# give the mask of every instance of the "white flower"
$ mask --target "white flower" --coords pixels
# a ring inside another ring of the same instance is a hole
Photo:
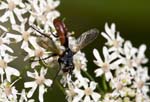
[[[6,78],[10,83],[11,81],[11,77],[12,75],[19,76],[20,74],[20,72],[15,68],[8,66],[8,62],[9,63],[15,59],[16,57],[11,56],[7,54],[3,55],[5,56],[0,56],[0,68],[1,80],[3,83],[3,75],[6,74]]]
[[[1,94],[1,98],[2,100],[0,100],[1,102],[3,100],[3,102],[16,102],[17,100],[17,96],[18,92],[15,87],[16,86],[13,86],[14,83],[11,84],[5,80],[2,84],[1,82],[0,88],[2,92]]]
[[[124,71],[125,72],[120,73],[116,75],[116,78],[113,78],[111,81],[111,87],[113,90],[112,96],[113,94],[113,96],[117,96],[122,95],[120,96],[125,96],[128,91],[127,89],[127,85],[131,85],[131,82],[133,78],[131,77],[129,73]]]
[[[27,96],[28,97],[30,98],[33,94],[39,85],[39,101],[41,102],[45,101],[43,99],[44,92],[45,93],[47,88],[45,88],[44,84],[49,87],[52,85],[52,80],[48,79],[45,79],[44,75],[45,76],[47,72],[47,69],[45,69],[42,67],[40,71],[40,76],[36,70],[35,69],[34,73],[28,72],[27,73],[28,76],[35,79],[34,81],[29,82],[25,82],[24,84],[25,88],[31,88],[28,93]]]
[[[34,99],[27,99],[27,95],[26,97],[27,93],[25,92],[25,88],[24,90],[23,88],[21,94],[18,95],[20,95],[19,102],[35,102]]]
[[[132,87],[136,89],[138,93],[142,93],[145,94],[149,91],[149,87],[147,85],[146,80],[147,82],[150,78],[148,75],[148,68],[146,67],[142,68],[144,67],[138,67],[135,75]]]
[[[73,98],[77,95],[75,91],[74,92],[75,87],[78,87],[79,81],[78,80],[74,81],[76,82],[68,83],[68,88],[66,90],[66,98],[68,102],[72,102]]]
[[[10,45],[10,40],[4,36],[6,36],[6,33],[3,33],[0,37],[0,54],[3,55],[5,54],[5,51],[9,51],[9,52],[13,53],[12,47],[11,49],[8,45],[9,43]]]
[[[102,32],[101,35],[106,39],[107,39],[106,45],[107,45],[112,48],[109,48],[109,51],[113,51],[122,52],[122,47],[121,49],[122,45],[123,41],[124,43],[124,39],[122,38],[121,37],[119,33],[120,32],[116,32],[115,25],[114,23],[110,25],[112,26],[109,28],[107,22],[105,25],[105,29],[106,33]]]
[[[24,100],[27,101],[27,99],[25,89],[23,89],[20,95],[20,97],[19,102],[23,102]]]
[[[36,39],[32,39],[33,48],[32,49],[28,47],[30,46],[26,46],[25,45],[24,50],[29,54],[23,59],[26,60],[30,58],[34,57],[33,62],[31,64],[31,68],[35,68],[36,66],[40,65],[39,60],[40,62],[40,58],[44,65],[45,64],[46,64],[47,59],[49,61],[51,61],[49,59],[51,58],[47,58],[50,56],[48,52],[46,52],[46,50],[41,47],[40,46],[36,44]],[[45,57],[46,59],[44,59]],[[43,59],[45,60],[42,60]]]
[[[110,81],[108,80],[113,78],[112,74],[110,70],[113,70],[118,68],[118,66],[121,62],[121,60],[119,59],[115,61],[114,60],[118,57],[114,54],[109,54],[108,49],[105,47],[103,47],[103,50],[104,60],[103,62],[99,54],[99,53],[95,48],[93,51],[94,57],[95,55],[96,60],[94,60],[94,62],[97,66],[101,67],[95,70],[96,76],[96,77],[101,76],[104,72],[107,81]],[[115,62],[112,62],[113,61]]]
[[[126,70],[130,72],[132,76],[135,75],[134,63],[134,59],[133,59],[136,53],[137,53],[137,49],[133,47],[131,42],[130,41],[126,41],[124,44],[123,53],[124,57],[120,58],[123,59],[122,62],[122,64],[126,67],[123,67],[127,69]]]
[[[136,67],[141,66],[141,64],[144,64],[148,62],[148,60],[145,55],[146,47],[146,45],[142,44],[139,48],[138,50],[137,48],[137,54],[134,55],[133,61],[133,65]]]
[[[3,55],[4,55],[6,51],[13,53],[14,52],[13,49],[8,46],[10,43],[15,43],[21,40],[20,39],[17,35],[16,35],[9,33],[3,32],[5,33],[1,34],[0,39],[0,54]]]
[[[101,95],[96,92],[93,91],[96,89],[96,86],[98,84],[92,81],[89,83],[83,84],[83,89],[81,88],[82,89],[78,88],[75,88],[74,90],[77,95],[74,97],[72,102],[78,102],[82,100],[84,101],[82,102],[98,102],[100,99]]]
[[[79,73],[80,74],[81,74],[81,70],[86,71],[87,71],[87,70],[86,66],[87,68],[86,62],[87,64],[87,59],[85,58],[85,54],[80,52],[79,50],[73,57],[74,68],[73,72],[77,78]]]
[[[101,99],[103,100],[99,102],[124,102],[122,98],[121,97],[115,98],[117,97],[112,96],[112,93],[106,93],[104,97],[104,99]],[[128,101],[127,100],[127,102],[128,102]]]
[[[27,19],[26,19],[20,24],[22,25],[13,25],[12,29],[13,27],[13,31],[14,30],[18,31],[21,35],[17,35],[22,38],[20,39],[23,40],[21,47],[21,48],[25,50],[25,47],[28,47],[30,43],[33,47],[34,44],[37,45],[36,41],[35,43],[36,37],[31,35],[32,31],[33,32],[32,28],[30,28],[26,29],[26,26],[25,26],[27,22]]]
[[[36,21],[38,25],[42,25],[44,26],[44,30],[47,32],[51,31],[50,30],[50,27],[54,28],[53,25],[53,20],[58,17],[60,16],[59,12],[54,9],[59,5],[60,1],[56,0],[58,1],[48,0],[41,0],[43,1],[39,0],[28,0],[31,6],[30,12],[29,23],[32,24]]]
[[[15,15],[21,23],[21,20],[22,22],[24,18],[21,16],[27,12],[27,9],[26,11],[25,6],[22,1],[23,0],[6,0],[6,2],[2,1],[1,0],[0,10],[5,10],[5,13],[0,17],[0,21],[3,22],[4,22],[8,21],[8,17],[9,17],[11,24],[16,24]]]
[[[149,96],[146,95],[141,93],[136,93],[135,102],[150,102],[150,100]]]

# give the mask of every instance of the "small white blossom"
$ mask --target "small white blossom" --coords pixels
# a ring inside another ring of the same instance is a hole
[[[120,96],[118,95],[125,96],[128,91],[127,88],[128,90],[127,85],[131,85],[131,80],[133,79],[130,75],[130,74],[126,72],[121,72],[123,73],[119,73],[121,74],[116,76],[118,77],[112,79],[111,81],[112,83],[111,82],[111,86],[113,90],[113,91],[112,95],[115,96]]]
[[[145,55],[146,47],[146,45],[142,44],[139,48],[138,50],[137,48],[137,52],[133,57],[133,66],[137,67],[141,65],[142,64],[144,64],[148,62],[148,60]]]
[[[0,101],[5,102],[17,102],[17,95],[18,91],[16,90],[15,86],[13,86],[14,83],[11,84],[5,80],[0,86],[0,90],[2,91]]]
[[[16,22],[15,15],[17,17],[20,22],[24,20],[23,16],[21,16],[27,12],[27,9],[26,11],[25,6],[23,2],[21,1],[23,0],[7,0],[4,2],[5,1],[1,1],[0,10],[5,10],[4,14],[0,17],[0,21],[3,22],[9,21],[8,20],[9,17],[11,24],[16,24]]]
[[[30,12],[29,23],[32,24],[36,21],[36,22],[38,25],[42,25],[44,26],[44,30],[47,32],[51,31],[50,30],[50,27],[54,28],[53,25],[53,20],[58,17],[60,16],[59,12],[54,9],[59,5],[60,1],[56,0],[58,1],[48,0],[41,0],[43,1],[39,0],[28,0],[30,4],[28,5],[31,5],[30,10]]]
[[[9,44],[19,42],[20,40],[20,38],[16,35],[6,32],[5,32],[1,34],[0,37],[0,54],[3,55],[4,55],[6,51],[13,53],[14,52],[13,49],[8,46]]]
[[[122,62],[122,63],[125,67],[124,68],[131,73],[132,76],[135,75],[135,71],[134,67],[135,63],[133,58],[137,52],[137,48],[135,48],[133,47],[131,42],[129,41],[125,41],[124,45],[123,52],[124,57],[120,58],[123,59]]]
[[[75,93],[77,94],[74,98],[72,102],[78,102],[82,100],[84,102],[98,102],[101,96],[101,95],[96,92],[93,91],[96,89],[96,86],[98,84],[92,81],[89,83],[83,84],[83,89],[77,88],[74,89]]]
[[[44,61],[45,63],[45,60],[42,60],[43,59],[48,57],[49,56],[45,49],[44,49],[37,44],[36,43],[36,39],[32,39],[32,42],[34,42],[34,46],[33,47],[34,49],[29,48],[29,46],[24,47],[25,52],[26,52],[29,54],[23,59],[26,60],[30,58],[34,57],[33,62],[31,64],[31,68],[36,68],[34,67],[40,65],[39,62],[41,58],[41,61]]]
[[[47,69],[45,69],[42,67],[40,71],[40,76],[36,70],[35,69],[34,73],[31,72],[27,72],[28,77],[34,78],[36,80],[29,82],[25,82],[24,85],[25,88],[31,88],[28,93],[27,96],[29,99],[31,97],[39,85],[39,100],[40,102],[44,102],[43,96],[46,91],[47,88],[45,88],[44,84],[49,87],[52,85],[52,80],[48,79],[47,80],[44,76],[46,75],[47,71]]]
[[[37,43],[33,41],[37,40],[36,39],[36,37],[31,35],[33,31],[33,29],[31,28],[26,29],[26,26],[25,26],[27,22],[27,19],[26,19],[20,24],[22,25],[13,25],[12,29],[13,27],[13,30],[18,31],[21,35],[18,34],[19,39],[20,37],[20,42],[22,39],[22,43],[21,48],[25,50],[25,47],[27,47],[31,44],[32,45],[36,44],[37,46]]]
[[[136,92],[138,93],[136,93],[135,102],[150,102],[150,100],[149,96],[148,96],[144,94]]]
[[[1,80],[3,83],[3,78],[4,74],[6,74],[6,78],[10,83],[11,81],[11,77],[12,75],[19,76],[20,74],[20,73],[17,69],[12,67],[7,64],[11,62],[17,57],[14,57],[7,54],[3,55],[5,56],[0,56],[0,70]]]
[[[80,73],[81,75],[81,70],[86,71],[87,71],[87,70],[86,66],[87,68],[86,62],[87,64],[87,59],[85,58],[85,54],[80,52],[79,50],[73,57],[74,68],[73,72],[77,78]]]
[[[106,39],[107,39],[106,45],[110,47],[109,50],[110,51],[122,52],[122,48],[121,48],[124,41],[124,39],[120,36],[119,32],[116,32],[116,29],[114,28],[116,28],[114,23],[110,25],[112,26],[109,28],[107,22],[105,25],[105,32],[102,32],[101,35]]]
[[[149,86],[148,88],[147,82],[150,78],[148,75],[148,68],[146,67],[142,68],[144,67],[138,67],[138,68],[135,75],[132,87],[136,89],[138,93],[145,93],[146,94],[149,90]]]
[[[101,67],[95,70],[96,76],[96,77],[101,76],[104,72],[107,81],[110,81],[108,80],[113,78],[112,72],[111,74],[111,70],[113,70],[117,68],[118,68],[118,66],[121,62],[121,60],[117,60],[113,62],[111,62],[117,58],[117,56],[113,55],[114,54],[110,55],[107,48],[105,47],[103,47],[104,62],[103,60],[102,62],[102,59],[99,54],[99,53],[95,48],[93,51],[94,57],[95,55],[96,60],[94,60],[94,62],[97,66]]]

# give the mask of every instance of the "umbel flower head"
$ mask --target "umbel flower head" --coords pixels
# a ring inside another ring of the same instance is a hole
[[[69,73],[55,73],[61,76],[60,80],[56,78],[56,79],[53,83],[51,72],[53,73],[55,69],[62,70],[59,66],[58,60],[59,56],[52,57],[51,55],[55,52],[51,47],[54,47],[54,49],[59,49],[59,54],[65,51],[65,47],[61,45],[60,39],[52,35],[57,35],[56,29],[53,24],[53,20],[60,16],[60,13],[55,9],[59,6],[60,2],[59,0],[1,0],[0,5],[0,71],[0,102],[34,102],[38,101],[42,102],[46,102],[49,100],[45,100],[44,94],[51,94],[52,91],[48,90],[49,87],[53,89],[52,84],[55,82],[66,96],[66,101],[71,102],[150,102],[150,98],[147,94],[150,90],[149,90],[147,81],[150,79],[147,66],[145,64],[149,61],[145,54],[146,49],[146,45],[142,44],[139,48],[135,48],[129,40],[127,41],[121,37],[119,32],[116,31],[116,27],[113,22],[109,28],[108,22],[105,25],[105,31],[100,34],[107,40],[101,51],[97,48],[93,48],[94,63],[97,67],[90,67],[85,53],[81,52],[80,50],[73,55],[73,63],[74,69],[71,74]],[[72,33],[68,31],[69,48],[73,50],[77,49],[79,39],[72,37]],[[16,79],[18,80],[21,75],[24,82],[21,86],[20,82],[19,84],[23,89],[18,88],[16,83],[19,81],[13,81]],[[20,51],[22,55],[23,50],[24,59],[22,63],[15,60],[21,59]],[[38,96],[33,98],[37,89]],[[37,27],[39,29],[32,29],[31,26]],[[27,75],[24,79],[24,73],[27,73]],[[22,65],[18,69],[17,65]],[[30,64],[26,64],[29,60]],[[43,36],[44,33],[47,37]],[[4,24],[8,24],[7,26]],[[14,45],[18,47],[14,47]]]
[[[96,65],[100,67],[100,68],[95,70],[96,76],[99,77],[97,76],[101,77],[103,73],[104,75],[105,73],[106,80],[111,79],[109,82],[110,86],[112,91],[104,95],[104,99],[102,99],[102,102],[110,101],[111,102],[125,101],[142,102],[149,102],[150,98],[149,99],[147,92],[148,94],[149,89],[146,83],[150,78],[148,74],[148,68],[144,65],[148,60],[145,55],[146,45],[143,44],[138,48],[133,47],[131,42],[123,40],[120,36],[118,32],[116,34],[115,28],[115,24],[113,23],[109,29],[107,22],[105,26],[106,33],[103,32],[101,33],[107,40],[106,46],[103,48],[103,52],[105,63],[104,65],[104,62],[95,48],[93,51],[93,53],[96,59],[94,62]],[[107,73],[109,72],[111,74],[106,74],[107,71]],[[116,43],[113,42],[117,42],[117,47],[116,44]],[[113,69],[113,71],[111,70],[108,69]],[[105,71],[104,69],[105,67]],[[140,99],[139,97],[140,95]]]
[[[28,92],[27,97],[31,97],[35,91],[38,86],[39,86],[39,101],[41,102],[45,101],[43,99],[43,95],[46,91],[47,88],[45,88],[44,84],[49,87],[52,85],[52,81],[53,80],[47,79],[43,76],[45,76],[47,72],[47,69],[41,68],[40,72],[40,76],[36,70],[33,72],[35,73],[27,72],[28,77],[34,78],[36,80],[29,82],[25,82],[24,84],[25,88],[30,88],[32,89]]]

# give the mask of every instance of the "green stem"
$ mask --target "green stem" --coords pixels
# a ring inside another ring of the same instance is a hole
[[[60,83],[56,80],[55,81],[57,85],[63,93],[65,96],[66,94],[66,93],[64,89]]]
[[[89,76],[89,79],[95,82],[94,78],[86,71],[83,72],[85,73],[88,78]],[[99,91],[101,96],[102,95],[103,97],[104,93],[101,89],[99,85],[97,85],[96,87]]]
[[[106,81],[104,74],[102,77],[102,83],[105,93],[108,89]]]

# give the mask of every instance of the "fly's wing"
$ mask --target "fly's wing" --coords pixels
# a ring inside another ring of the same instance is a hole
[[[85,32],[77,39],[77,43],[76,50],[73,52],[76,52],[83,48],[96,39],[99,34],[99,30],[95,28],[90,30],[89,30]]]
[[[51,51],[56,54],[60,54],[60,51],[57,47],[53,40],[45,37],[38,37],[37,40],[38,44],[42,47],[48,50],[49,51]]]

